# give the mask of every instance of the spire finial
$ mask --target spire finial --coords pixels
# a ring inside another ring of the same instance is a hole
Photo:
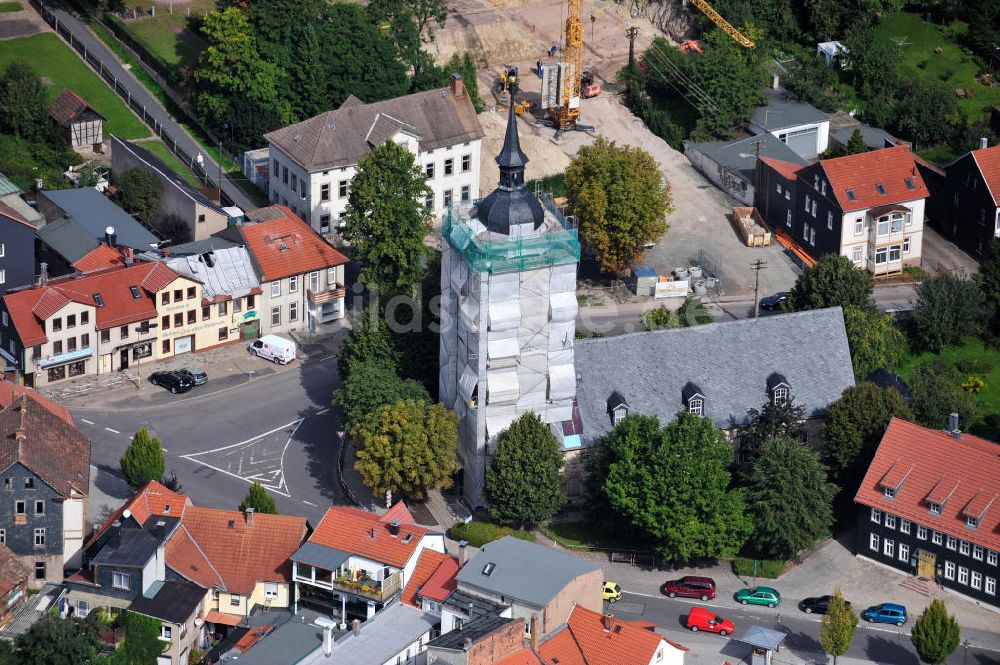
[[[517,119],[514,108],[513,96],[509,106],[508,119],[504,142],[501,152],[497,155],[496,160],[501,169],[506,168],[511,169],[522,168],[528,163],[528,158],[521,149],[519,141],[519,136],[517,126]]]

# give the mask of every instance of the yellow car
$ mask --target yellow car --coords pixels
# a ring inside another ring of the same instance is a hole
[[[621,587],[616,583],[608,581],[603,582],[603,600],[613,603],[621,599],[622,595]]]

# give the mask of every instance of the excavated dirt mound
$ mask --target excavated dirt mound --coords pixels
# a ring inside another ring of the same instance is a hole
[[[529,157],[529,162],[526,168],[526,180],[528,181],[563,172],[570,161],[569,156],[558,146],[552,143],[550,139],[554,132],[552,128],[522,118],[518,120],[519,137],[522,149]],[[501,149],[506,129],[507,107],[497,107],[495,111],[487,110],[478,116],[485,133],[482,150],[481,179],[482,195],[487,194],[495,188],[499,177],[499,171],[494,159]]]

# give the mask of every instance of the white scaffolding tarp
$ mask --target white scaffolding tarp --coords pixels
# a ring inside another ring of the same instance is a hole
[[[562,293],[553,293],[550,298],[551,308],[551,319],[555,322],[561,322],[570,321],[575,318],[577,311],[577,302],[575,293],[571,292],[564,292]]]
[[[575,370],[574,365],[569,364],[551,366],[549,370],[549,398],[555,400],[572,398],[575,394],[576,383]]]
[[[478,382],[478,375],[475,369],[471,365],[466,365],[459,380],[459,390],[460,394],[466,401],[470,400]]]
[[[519,387],[518,378],[516,370],[505,370],[501,371],[487,372],[488,402],[495,402],[516,400],[519,394]]]
[[[519,351],[519,346],[517,338],[510,338],[506,339],[490,339],[488,342],[488,358],[491,359],[509,358],[517,356]]]
[[[489,314],[490,320],[489,325],[491,330],[508,330],[516,328],[519,324],[520,316],[520,307],[517,299],[510,299],[497,302],[491,301],[489,305]]]
[[[487,438],[492,438],[496,436],[504,430],[508,429],[515,419],[515,414],[502,414],[487,416],[486,423]]]
[[[471,327],[477,325],[480,309],[478,299],[471,297],[467,297],[462,300],[460,308],[461,312],[467,323]]]
[[[577,285],[577,277],[576,264],[563,264],[551,267],[550,289],[552,293],[571,292],[575,292]]]
[[[551,350],[564,349],[572,349],[575,339],[575,319],[563,322],[554,322],[549,325],[549,339],[548,348]]]

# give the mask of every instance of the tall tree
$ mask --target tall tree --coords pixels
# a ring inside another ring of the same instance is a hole
[[[840,397],[828,407],[826,420],[823,429],[824,458],[835,476],[843,484],[850,479],[853,484],[868,466],[891,418],[896,417],[912,421],[915,417],[896,388],[881,388],[870,382],[861,382],[844,391]]]
[[[873,299],[874,279],[871,273],[855,266],[847,257],[837,254],[828,254],[821,257],[815,266],[800,275],[788,295],[787,306],[792,312],[838,306],[852,306],[864,310],[871,310],[875,307]]]
[[[360,161],[352,181],[347,205],[343,237],[351,243],[356,258],[362,262],[359,278],[368,287],[385,296],[398,293],[409,293],[424,274],[425,260],[429,251],[423,240],[430,229],[431,211],[422,203],[431,192],[422,169],[416,164],[414,154],[399,144],[390,140],[377,147]]]
[[[125,479],[134,487],[138,487],[151,480],[159,480],[163,477],[165,470],[165,461],[161,441],[150,434],[144,425],[134,435],[131,443],[120,460],[120,468]]]
[[[261,484],[259,481],[254,481],[238,508],[239,512],[244,512],[248,508],[253,508],[256,514],[278,514],[277,506],[273,498]]]
[[[366,361],[353,366],[334,394],[333,403],[341,408],[344,428],[349,431],[369,413],[376,411],[381,406],[408,399],[430,402],[430,396],[422,384],[414,380],[400,378],[392,368],[378,362]]]
[[[682,562],[704,558],[731,555],[738,551],[751,529],[741,490],[730,490],[730,475],[728,468],[732,455],[724,434],[707,419],[683,411],[677,419],[657,432],[657,420],[640,417],[629,418],[603,439],[594,468],[602,474],[592,480],[612,511],[645,536],[663,559]]]
[[[827,613],[821,622],[820,637],[820,642],[825,652],[834,657],[834,665],[836,665],[838,657],[847,653],[853,640],[856,628],[859,620],[857,615],[844,599],[839,589],[836,589],[830,601]]]
[[[979,270],[974,278],[980,290],[986,311],[986,317],[990,332],[995,335],[1000,333],[1000,238],[992,238],[986,247]]]
[[[447,14],[447,7],[442,0],[371,0],[368,4],[368,11],[375,23],[380,26],[392,26],[386,31],[391,35],[400,58],[410,68],[412,89],[423,89],[422,80],[429,74],[433,77],[434,64],[432,56],[424,50],[424,46],[434,41],[434,26],[443,27]]]
[[[96,649],[98,642],[94,633],[88,626],[70,619],[62,619],[52,615],[48,615],[33,624],[27,632],[17,638],[16,645],[17,662],[26,664],[65,665],[87,665],[98,662]]]
[[[851,353],[852,363],[856,380],[860,381],[878,369],[897,367],[904,359],[907,352],[907,340],[891,318],[871,309],[859,309],[853,306],[846,306],[844,310],[844,321]]]
[[[782,400],[767,399],[760,409],[752,408],[747,410],[747,423],[740,427],[739,436],[743,464],[749,467],[755,459],[759,448],[767,441],[776,438],[788,438],[798,440],[804,435],[805,405],[794,404],[794,398],[790,393],[787,398]]]
[[[983,295],[975,282],[948,273],[927,278],[916,286],[917,300],[911,323],[915,341],[922,347],[938,354],[944,347],[961,344],[967,337],[976,335],[984,331],[984,304]]]
[[[952,366],[939,359],[919,364],[909,373],[911,393],[909,404],[920,424],[933,429],[942,429],[947,426],[950,413],[958,413],[962,426],[966,427],[977,420],[980,411],[976,396],[962,388],[962,383],[965,377]]]
[[[365,485],[378,497],[391,490],[393,495],[422,500],[429,489],[450,487],[452,475],[457,469],[456,456],[457,428],[455,416],[441,404],[428,405],[425,401],[404,400],[387,405],[368,415],[350,432],[357,445],[356,466]]]
[[[643,245],[656,240],[667,231],[665,215],[672,210],[670,193],[664,182],[655,159],[647,151],[631,146],[620,146],[599,136],[593,145],[581,147],[567,169],[565,179],[570,206],[578,221],[581,241],[598,259],[603,269],[617,275],[626,275],[644,256]]]
[[[22,138],[36,140],[46,135],[48,126],[46,91],[39,78],[27,63],[21,60],[13,60],[0,76],[0,129]]]
[[[895,126],[899,134],[913,139],[916,147],[923,148],[948,142],[965,122],[965,118],[961,116],[958,102],[953,90],[948,89],[946,85],[940,82],[919,77],[902,78],[897,92],[898,102]]]
[[[510,427],[498,435],[495,449],[485,475],[485,491],[493,517],[503,523],[532,526],[545,522],[557,513],[565,499],[561,485],[560,470],[563,464],[562,448],[549,428],[536,414],[529,412],[513,422]]]
[[[716,28],[711,30],[704,38],[705,50],[696,58],[690,58],[685,54],[677,53],[682,60],[682,66],[686,68],[690,78],[714,103],[710,106],[703,106],[692,137],[701,140],[713,137],[725,138],[731,136],[735,127],[743,124],[750,119],[756,107],[763,102],[762,88],[766,78],[766,72],[756,50],[742,47],[721,30]],[[743,31],[754,33],[748,26]]]
[[[748,477],[745,490],[748,513],[754,524],[752,546],[762,558],[784,560],[791,559],[829,534],[833,523],[832,501],[837,488],[827,481],[827,474],[817,455],[796,440],[782,436],[767,440],[760,446]]]
[[[342,379],[348,376],[354,367],[364,364],[373,364],[396,371],[400,356],[394,345],[393,336],[377,308],[370,306],[361,313],[337,353],[337,364]]]
[[[868,151],[868,147],[863,134],[860,128],[855,128],[850,138],[846,147],[845,154],[848,155],[860,154]]]
[[[161,183],[153,173],[145,168],[136,167],[126,171],[119,176],[117,184],[117,201],[121,207],[147,224],[151,224],[158,211],[162,190]]]
[[[194,72],[195,110],[215,128],[221,128],[227,117],[232,117],[232,108],[243,103],[254,103],[273,110],[284,125],[293,119],[289,103],[278,94],[284,72],[262,57],[255,35],[246,15],[235,6],[219,12],[212,12],[205,16],[200,32],[209,45],[201,53],[198,68]]]
[[[960,636],[960,629],[954,614],[949,614],[943,600],[934,598],[915,623],[911,633],[911,640],[922,662],[931,665],[941,665],[955,650],[959,644]]]

